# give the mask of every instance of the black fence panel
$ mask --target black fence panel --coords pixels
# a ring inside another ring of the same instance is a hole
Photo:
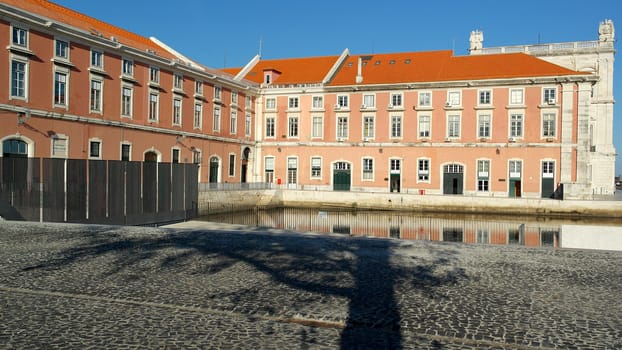
[[[141,214],[142,212],[141,187],[141,163],[137,162],[127,162],[125,166],[126,168],[126,216]]]
[[[107,216],[107,181],[106,177],[107,171],[107,161],[99,160],[88,160],[88,217],[90,221],[99,222],[106,220]]]
[[[61,222],[65,221],[65,187],[66,159],[52,158],[50,159],[43,159],[43,221],[50,222]]]
[[[0,216],[12,220],[94,223],[104,224],[156,225],[168,222],[179,221],[196,217],[198,212],[198,167],[193,164],[181,164],[62,159],[16,158],[3,157],[0,161]]]
[[[67,162],[67,222],[86,222],[86,200],[87,196],[86,187],[86,160],[76,159],[69,159]]]
[[[143,214],[156,212],[157,190],[157,162],[144,162],[143,165],[143,182],[142,186],[143,204]]]
[[[185,202],[186,218],[193,218],[198,216],[198,164],[186,164],[185,167]]]
[[[110,222],[114,224],[125,224],[125,196],[126,192],[125,179],[125,171],[127,162],[119,161],[108,161],[108,210]]]
[[[184,175],[184,164],[175,163],[177,164],[172,164],[172,177],[171,181],[172,187],[172,211],[177,212],[179,211],[184,212],[184,197],[185,199],[184,186],[185,182]]]
[[[171,163],[158,163],[158,176],[157,181],[158,187],[157,191],[158,195],[158,212],[160,213],[171,212]]]

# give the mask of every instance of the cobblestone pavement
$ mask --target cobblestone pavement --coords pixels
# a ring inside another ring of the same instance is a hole
[[[31,223],[0,221],[0,349],[108,349],[112,348],[153,349],[384,349],[622,349],[622,252],[539,249],[510,246],[494,246],[289,233],[280,231],[201,223],[210,227],[155,228]]]

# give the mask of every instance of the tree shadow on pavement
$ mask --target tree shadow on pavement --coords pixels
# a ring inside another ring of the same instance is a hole
[[[290,320],[296,317],[307,320],[309,324],[322,327],[321,320],[328,321],[328,328],[340,323],[341,348],[399,349],[403,347],[403,333],[399,298],[411,297],[406,295],[396,296],[396,288],[403,284],[417,290],[417,295],[437,299],[436,289],[466,277],[460,268],[446,268],[441,271],[437,267],[452,260],[451,249],[428,251],[426,259],[413,257],[410,264],[401,264],[406,259],[394,257],[404,243],[386,239],[339,237],[327,235],[278,234],[259,229],[244,232],[199,230],[190,231],[154,229],[155,233],[126,235],[123,227],[118,231],[83,233],[83,243],[64,250],[57,257],[22,269],[23,273],[39,270],[79,269],[81,264],[91,262],[103,265],[99,273],[102,281],[115,276],[131,276],[148,280],[159,274],[165,274],[179,281],[197,281],[203,283],[201,296],[192,296],[192,291],[179,290],[173,283],[162,288],[172,288],[170,295],[177,296],[187,294],[187,300],[174,299],[157,302],[187,302],[195,306],[232,309],[243,314],[254,315],[287,316],[283,320]],[[343,307],[345,313],[340,316],[320,314],[322,308]],[[231,288],[223,284],[222,274],[231,273],[231,280],[248,279],[247,283],[240,281]],[[113,293],[109,285],[97,290],[98,286],[90,287],[88,291],[77,290],[76,293]],[[340,300],[348,304],[346,308],[338,304]],[[221,298],[220,304],[209,301]],[[330,301],[336,304],[317,305]]]

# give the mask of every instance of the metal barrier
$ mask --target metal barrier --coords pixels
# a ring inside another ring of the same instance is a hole
[[[43,158],[10,158],[4,157],[0,163],[0,215],[6,219],[51,222],[64,222],[133,225],[154,225],[196,218],[198,211],[198,167],[194,164],[138,162],[128,162],[122,161]]]

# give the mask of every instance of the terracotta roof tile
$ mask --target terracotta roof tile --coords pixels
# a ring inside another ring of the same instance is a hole
[[[451,51],[433,51],[427,52],[362,55],[351,56],[346,60],[329,85],[334,86],[356,84],[356,77],[358,69],[358,61],[361,57],[363,64],[362,69],[363,84],[380,84],[471,80],[488,79],[551,76],[585,74],[562,67],[523,53],[489,55],[453,56]]]
[[[330,70],[337,61],[340,56],[322,56],[320,57],[292,58],[288,59],[261,60],[248,72],[244,78],[255,83],[262,83],[264,78],[264,70],[274,70],[281,73],[273,82],[275,84],[298,84],[321,83]],[[222,71],[232,74],[237,74],[242,68],[227,68]]]

